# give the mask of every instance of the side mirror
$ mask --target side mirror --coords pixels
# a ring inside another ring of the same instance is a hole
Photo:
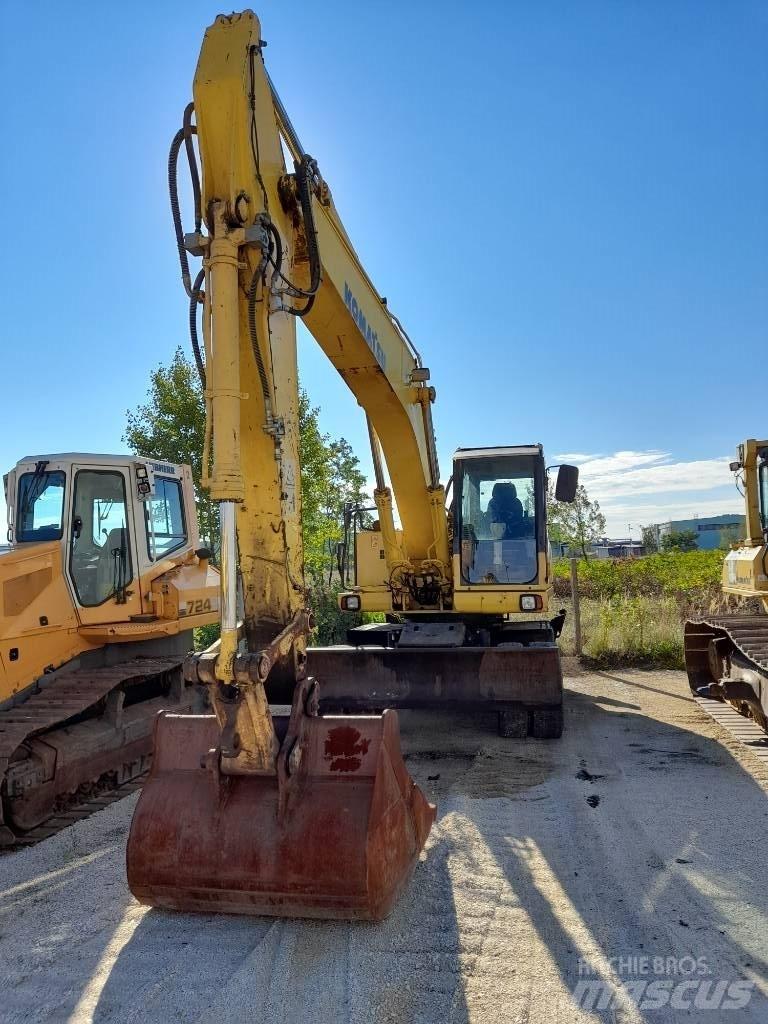
[[[578,467],[566,464],[562,464],[559,468],[556,482],[555,493],[555,500],[561,502],[572,503],[575,499],[578,485],[579,473]]]

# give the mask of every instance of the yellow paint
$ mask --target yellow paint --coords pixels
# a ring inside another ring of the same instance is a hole
[[[126,491],[128,533],[134,577],[128,585],[128,602],[118,603],[113,597],[96,607],[79,607],[66,571],[71,541],[72,473],[85,457],[59,458],[56,463],[67,474],[64,536],[59,540],[36,543],[19,543],[0,555],[0,703],[29,686],[46,672],[63,666],[82,653],[112,643],[133,642],[171,636],[218,620],[218,571],[194,554],[199,545],[190,467],[179,467],[176,477],[181,483],[188,538],[184,546],[165,558],[152,564],[136,578],[144,537],[136,534],[144,528],[143,511],[131,490]],[[125,457],[100,457],[99,465],[118,471],[131,470],[133,460]]]
[[[758,456],[760,451],[768,448],[768,440],[749,439],[740,446],[739,452],[743,481],[746,522],[746,537],[742,544],[727,555],[723,565],[722,588],[724,592],[740,596],[761,598],[765,609],[768,613],[768,548],[761,521],[760,499],[758,475]],[[768,516],[768,510],[763,511]]]
[[[303,307],[307,299],[287,290],[286,278],[299,288],[308,288],[311,272],[306,222],[297,200],[298,176],[285,166],[283,142],[295,162],[304,158],[271,89],[263,64],[260,22],[252,12],[219,16],[206,32],[195,75],[193,91],[202,174],[202,209],[207,212],[206,296],[204,330],[209,377],[207,438],[212,438],[211,495],[217,500],[236,500],[239,555],[245,595],[245,629],[249,650],[257,649],[279,633],[305,601],[298,456],[298,407],[295,318],[285,310]],[[366,413],[372,433],[379,441],[392,489],[380,482],[374,494],[379,520],[379,531],[357,536],[357,588],[364,610],[423,610],[414,604],[412,580],[427,576],[437,581],[435,611],[518,613],[521,593],[540,593],[546,611],[551,593],[547,555],[539,553],[537,579],[527,586],[461,586],[457,558],[451,554],[445,491],[439,483],[431,421],[435,390],[429,383],[429,374],[388,313],[385,303],[363,268],[338,215],[326,182],[313,177],[311,203],[321,267],[321,281],[303,321]],[[283,248],[283,280],[274,272],[258,234],[268,224],[278,233]],[[254,323],[248,326],[248,290],[255,279],[258,284]]]

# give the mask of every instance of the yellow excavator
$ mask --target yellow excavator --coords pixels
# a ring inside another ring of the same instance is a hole
[[[541,445],[461,449],[454,458],[450,503],[441,482],[432,423],[435,392],[417,349],[368,277],[339,219],[328,184],[302,145],[265,69],[259,20],[251,11],[218,17],[205,34],[189,103],[169,156],[169,186],[182,278],[189,299],[192,342],[204,389],[207,414],[203,477],[220,514],[221,637],[215,646],[185,659],[185,679],[208,686],[212,714],[165,713],[157,718],[153,766],[135,811],[126,853],[129,887],[141,901],[164,908],[278,915],[380,919],[389,911],[414,867],[436,813],[405,770],[395,707],[432,706],[495,710],[505,735],[555,737],[562,731],[562,677],[554,625],[546,616],[552,586],[546,528],[547,471]],[[376,477],[376,521],[370,526],[359,509],[349,508],[340,565],[348,584],[339,601],[349,611],[384,612],[388,620],[351,631],[348,646],[307,649],[312,617],[304,585],[300,511],[296,319],[301,318],[366,413]],[[194,231],[182,230],[177,167],[183,148],[189,165],[195,209]],[[577,470],[564,466],[557,475],[557,498],[573,501]],[[290,715],[272,713],[281,700],[291,705]],[[202,268],[193,277],[189,256],[202,258]],[[244,614],[238,622],[238,578]]]
[[[685,627],[685,660],[691,690],[698,695],[726,702],[768,732],[768,615],[768,523],[768,440],[749,439],[739,446],[736,459],[729,467],[737,476],[738,486],[744,497],[746,517],[746,538],[726,555],[723,566],[722,589],[725,594],[751,600],[756,607],[754,614],[712,615],[688,621]]]
[[[192,629],[218,620],[219,574],[209,565],[209,550],[200,547],[190,467],[124,456],[69,453],[24,458],[4,477],[9,545],[0,557],[0,847],[26,841],[50,816],[94,791],[113,789],[145,773],[151,757],[153,720],[159,709],[192,710],[197,704],[195,688],[182,679],[182,661],[192,646]]]

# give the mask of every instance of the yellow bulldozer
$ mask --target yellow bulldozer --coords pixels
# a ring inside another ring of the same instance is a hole
[[[749,439],[739,446],[736,459],[730,464],[745,502],[746,537],[725,556],[722,578],[722,593],[747,600],[754,606],[751,615],[742,611],[724,615],[713,615],[690,620],[685,625],[685,660],[691,690],[698,695],[726,702],[768,732],[768,614],[768,530],[768,440]]]

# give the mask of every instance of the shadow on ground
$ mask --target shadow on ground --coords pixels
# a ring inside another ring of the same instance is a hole
[[[93,1018],[97,1022],[238,1021],[256,1013],[260,1021],[465,1023],[471,1019],[506,1020],[544,1019],[548,1007],[553,1020],[647,1021],[716,1020],[766,1022],[768,1002],[756,988],[746,1006],[728,1010],[728,986],[747,981],[737,1002],[750,995],[749,984],[767,977],[768,867],[763,848],[768,809],[765,792],[720,743],[679,723],[659,720],[646,703],[657,698],[656,687],[618,674],[605,678],[605,695],[567,694],[567,730],[562,742],[503,740],[494,735],[491,717],[469,723],[464,715],[401,716],[408,767],[430,796],[440,799],[440,819],[426,859],[391,918],[380,926],[146,913],[118,955],[101,990]],[[623,1006],[620,996],[625,983],[632,983],[640,1005]],[[571,999],[582,983],[580,1010]]]

